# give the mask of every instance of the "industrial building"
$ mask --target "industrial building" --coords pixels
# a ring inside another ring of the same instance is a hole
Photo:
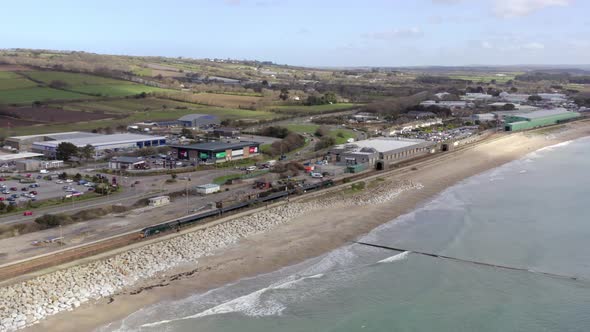
[[[582,116],[576,112],[570,112],[562,108],[558,108],[556,109],[544,110],[527,113],[515,114],[504,117],[506,131],[514,131],[530,129],[545,126],[552,125]]]
[[[220,137],[226,137],[230,138],[239,137],[240,133],[240,130],[236,128],[228,127],[223,127],[219,128],[215,128],[213,132],[215,136]]]
[[[374,138],[355,142],[351,144],[342,144],[334,147],[329,151],[329,156],[334,162],[347,165],[368,164],[371,166],[376,165],[381,161],[388,164],[425,154],[432,153],[436,143],[417,139],[381,138]]]
[[[13,150],[22,151],[31,151],[33,143],[51,141],[58,141],[76,139],[84,138],[89,137],[102,136],[99,134],[87,132],[82,132],[76,131],[74,132],[67,132],[46,134],[19,136],[10,137],[5,140],[5,146]]]
[[[57,147],[64,142],[69,142],[80,148],[89,145],[94,146],[96,155],[100,155],[108,150],[115,152],[147,147],[156,147],[166,145],[166,137],[162,136],[153,136],[127,133],[125,134],[98,135],[62,139],[58,140],[33,142],[31,149],[34,152],[41,153],[48,157],[55,157]]]
[[[171,146],[173,155],[180,160],[192,160],[210,163],[217,163],[247,158],[258,155],[260,143],[254,142],[243,141],[232,143],[220,142],[212,142],[189,145],[175,145]]]
[[[155,207],[157,207],[167,205],[170,203],[170,197],[168,196],[156,196],[158,197],[149,198],[148,201],[148,206]]]
[[[199,185],[194,187],[195,191],[199,194],[201,194],[203,195],[215,193],[220,191],[220,185],[216,184],[205,184],[203,185]]]
[[[32,159],[28,159],[24,160],[20,160],[16,161],[15,166],[18,171],[25,171],[29,172],[42,170],[43,169],[47,170],[48,169],[54,169],[64,167],[64,162],[60,160],[50,160],[48,161]]]
[[[137,157],[129,157],[121,156],[113,158],[109,162],[109,169],[117,170],[140,169],[145,169],[147,165],[145,160],[141,158]]]
[[[220,124],[220,120],[217,116],[206,114],[189,114],[177,119],[181,126],[185,127],[202,128]]]

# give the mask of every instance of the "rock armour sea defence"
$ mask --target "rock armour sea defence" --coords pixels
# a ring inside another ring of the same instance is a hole
[[[199,258],[232,244],[246,237],[268,231],[301,215],[320,209],[385,203],[406,190],[421,188],[421,185],[407,182],[399,183],[385,182],[377,186],[354,195],[337,194],[318,199],[293,202],[275,207],[243,217],[124,252],[110,258],[49,273],[27,281],[0,288],[0,332],[14,331],[32,325],[45,318],[63,311],[70,311],[89,301],[111,296],[126,288],[131,287],[141,280],[153,277],[162,272],[184,263],[196,263]]]

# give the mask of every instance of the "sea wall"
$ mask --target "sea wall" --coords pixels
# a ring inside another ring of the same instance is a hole
[[[408,182],[397,183],[385,182],[356,194],[337,193],[318,199],[292,202],[236,219],[124,252],[110,258],[72,267],[43,275],[27,281],[0,288],[0,332],[14,331],[34,324],[48,316],[64,311],[71,311],[87,301],[108,297],[134,285],[139,281],[155,276],[159,273],[188,262],[196,263],[199,258],[232,244],[246,237],[268,231],[301,215],[320,209],[385,203],[406,190],[420,188],[420,185]]]

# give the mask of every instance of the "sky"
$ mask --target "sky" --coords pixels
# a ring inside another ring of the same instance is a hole
[[[85,51],[106,54],[144,55],[198,58],[221,58],[266,60],[281,64],[312,66],[424,66],[550,64],[590,64],[590,0],[291,0],[103,0],[99,1],[59,0],[3,0],[0,24],[0,48],[26,48]]]

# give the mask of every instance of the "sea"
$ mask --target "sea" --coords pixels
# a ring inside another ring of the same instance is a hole
[[[141,309],[121,321],[109,324],[101,331],[166,331],[249,332],[272,331],[301,332],[306,331],[532,331],[590,331],[590,138],[585,138],[541,149],[523,158],[465,180],[441,193],[412,212],[379,227],[360,239],[365,242],[404,249],[398,252],[354,244],[347,245],[324,255],[268,274],[246,279],[205,293],[189,294],[182,300],[160,303]],[[472,261],[518,268],[510,269],[421,255],[415,252],[432,253]]]

